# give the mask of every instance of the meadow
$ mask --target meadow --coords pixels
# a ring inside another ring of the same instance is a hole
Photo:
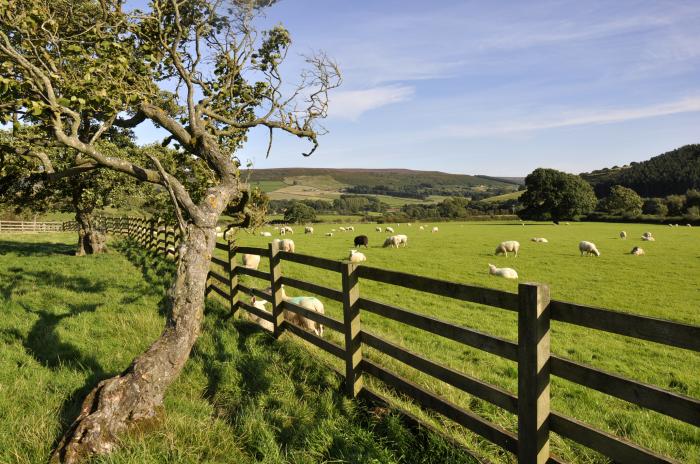
[[[276,341],[249,322],[231,318],[228,309],[209,299],[203,331],[182,374],[167,392],[164,413],[156,422],[123,437],[118,451],[107,457],[92,459],[92,463],[295,463],[344,462],[411,463],[476,462],[435,434],[407,429],[397,414],[368,410],[342,396],[338,377],[312,357],[304,347],[288,336]],[[52,448],[77,414],[82,398],[101,380],[120,372],[159,335],[163,327],[164,295],[174,267],[133,246],[119,246],[113,241],[108,255],[74,258],[75,233],[0,235],[0,441],[1,464],[47,463]]]
[[[346,259],[355,235],[366,234],[370,239],[367,265],[515,292],[518,283],[487,275],[487,263],[515,268],[523,281],[547,283],[554,299],[700,325],[700,229],[637,224],[579,223],[558,226],[540,223],[439,223],[440,232],[430,234],[431,223],[421,232],[416,224],[393,226],[397,232],[409,235],[408,248],[388,249],[380,247],[387,234],[375,232],[375,224],[355,224],[355,232],[339,232],[338,225],[316,224],[314,235],[303,235],[303,227],[295,227],[296,252],[334,259]],[[552,322],[552,351],[559,356],[695,398],[700,398],[700,354],[561,323]],[[552,409],[686,463],[700,462],[700,429],[555,377],[552,384]],[[429,358],[513,392],[517,392],[517,366],[512,362],[365,312],[361,313],[363,328]],[[517,318],[514,313],[470,303],[460,302],[384,284],[360,280],[361,295],[515,341],[517,337]],[[517,417],[367,348],[363,353],[422,385],[512,431],[517,429]],[[513,457],[451,423],[419,411],[397,396],[396,401],[497,462],[511,462]],[[340,276],[331,272],[284,261],[282,274],[339,289]],[[553,435],[552,452],[570,462],[607,462],[604,458],[579,445]],[[493,256],[496,245],[503,240],[517,240],[522,244],[519,257]],[[580,240],[594,241],[601,252],[601,257],[581,257],[577,248]],[[269,239],[241,232],[237,242],[249,246],[266,246]],[[323,299],[327,314],[342,320],[342,309],[338,303]],[[645,248],[647,255],[639,257],[628,254],[634,245]],[[243,277],[245,284],[262,288],[269,283]],[[652,231],[656,242],[642,242],[640,237],[644,231]],[[324,336],[342,345],[342,336],[327,330]],[[529,242],[531,237],[547,237],[549,244]],[[620,229],[627,232],[628,240],[619,239]],[[333,238],[323,235],[332,229],[337,229]],[[288,288],[288,294],[298,296],[301,292]],[[381,385],[368,379],[372,385],[382,390]],[[268,265],[264,260],[260,268],[266,270]],[[338,362],[327,356],[328,363]]]

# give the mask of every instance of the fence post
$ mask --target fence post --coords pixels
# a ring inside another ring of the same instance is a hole
[[[273,319],[274,337],[278,338],[284,330],[284,312],[282,306],[282,289],[280,281],[281,277],[281,264],[279,254],[279,242],[274,241],[268,245],[270,269],[271,297]]]
[[[518,464],[545,464],[549,458],[550,375],[550,315],[549,311],[550,293],[547,285],[533,283],[522,283],[518,285],[519,302],[518,325]]]
[[[357,303],[359,296],[359,283],[356,271],[358,265],[348,262],[343,262],[341,267],[343,302],[344,329],[345,347],[345,363],[346,367],[345,386],[346,394],[351,398],[355,398],[362,389],[363,383],[362,375],[359,367],[362,357],[360,330],[361,330],[359,305]]]
[[[239,296],[238,295],[238,276],[236,272],[236,266],[237,266],[235,258],[237,248],[234,240],[228,240],[228,252],[229,274],[229,286],[230,304],[231,314],[233,317],[237,313]]]

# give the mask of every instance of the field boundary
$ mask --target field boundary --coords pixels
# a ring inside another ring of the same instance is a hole
[[[520,283],[516,293],[469,285],[313,256],[281,251],[275,241],[266,248],[240,247],[229,241],[216,243],[216,248],[227,253],[227,260],[213,257],[207,285],[207,294],[214,293],[226,300],[234,314],[239,310],[247,311],[272,323],[272,333],[275,338],[288,331],[342,360],[345,365],[344,385],[346,394],[353,399],[363,394],[363,376],[369,375],[409,397],[423,408],[437,412],[517,456],[518,464],[561,462],[548,450],[551,431],[592,449],[619,463],[676,463],[674,459],[654,452],[641,445],[597,429],[574,418],[565,416],[550,409],[550,376],[556,376],[700,428],[700,400],[630,379],[550,354],[550,324],[552,320],[657,343],[674,348],[700,352],[700,326],[686,324],[550,299],[548,286],[540,283]],[[515,394],[433,361],[362,329],[360,316],[363,310],[517,362],[518,390]],[[518,313],[518,339],[517,343],[398,307],[360,297],[361,280],[371,280]],[[362,355],[363,347],[371,348],[465,392],[489,402],[518,417],[518,433],[514,434],[412,382]],[[137,218],[99,218],[104,231],[128,236],[159,256],[176,260],[180,237],[176,228],[156,221]],[[279,298],[282,284],[342,302],[343,321],[312,312]],[[281,265],[284,260],[340,273],[341,290],[285,276]],[[291,311],[319,322],[344,335],[343,347],[284,320],[283,311]],[[270,271],[250,270],[236,264],[235,255],[244,253],[258,255],[269,258]],[[240,293],[254,295],[272,302],[272,312],[259,310],[239,300]],[[269,282],[271,294],[239,284],[238,275],[248,275]]]
[[[0,220],[0,232],[6,233],[30,233],[39,232],[62,231],[66,230],[64,227],[66,223],[50,221],[51,222],[25,221],[18,221]]]

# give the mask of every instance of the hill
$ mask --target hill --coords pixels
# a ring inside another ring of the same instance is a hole
[[[581,174],[583,178],[591,184],[599,197],[606,196],[613,185],[621,185],[631,188],[644,197],[662,197],[672,194],[683,194],[689,189],[700,189],[700,144],[690,144],[654,157],[646,161],[640,162],[633,162],[629,165],[603,169]]]

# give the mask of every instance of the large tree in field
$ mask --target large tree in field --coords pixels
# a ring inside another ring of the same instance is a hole
[[[518,213],[521,218],[540,220],[571,220],[591,212],[596,204],[596,198],[591,186],[579,176],[552,169],[538,168],[528,175],[525,180],[527,190],[519,199],[525,208]]]
[[[206,279],[216,239],[215,223],[226,208],[241,216],[241,227],[248,222],[249,187],[240,179],[240,165],[235,154],[252,128],[262,127],[272,135],[276,129],[309,141],[314,152],[319,132],[315,122],[326,116],[328,91],[340,83],[338,68],[321,54],[306,58],[308,69],[295,85],[282,81],[281,67],[291,42],[289,33],[280,25],[258,35],[252,24],[258,7],[271,0],[154,0],[145,11],[124,12],[120,0],[0,0],[0,112],[8,121],[13,113],[29,119],[54,141],[77,152],[75,164],[65,170],[85,171],[108,169],[166,188],[174,203],[183,239],[176,275],[171,290],[171,308],[162,335],[121,374],[101,382],[87,395],[80,413],[55,450],[54,459],[72,463],[90,455],[108,453],[117,445],[119,435],[136,423],[154,419],[168,387],[180,373],[199,334],[203,314]],[[147,120],[169,133],[164,143],[174,143],[179,151],[196,160],[208,177],[206,186],[195,195],[181,176],[165,167],[156,152],[151,154],[147,163],[138,163],[101,149],[100,140],[114,126],[132,128]]]

